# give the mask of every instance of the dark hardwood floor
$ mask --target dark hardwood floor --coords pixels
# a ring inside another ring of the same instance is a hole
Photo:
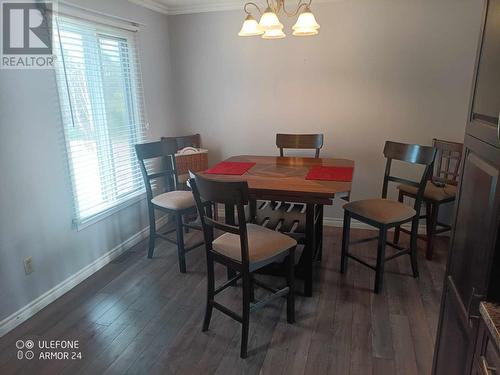
[[[239,359],[240,324],[215,310],[208,333],[200,332],[206,295],[204,248],[195,250],[187,255],[188,274],[178,273],[177,254],[173,245],[159,241],[153,260],[146,259],[147,241],[139,244],[8,334],[0,339],[0,374],[244,374],[406,374],[430,374],[448,239],[441,237],[437,239],[435,260],[427,261],[424,256],[424,244],[420,243],[420,279],[412,279],[409,258],[401,257],[387,263],[384,290],[379,296],[372,293],[374,272],[350,260],[346,277],[339,274],[341,230],[337,228],[325,228],[325,242],[322,262],[317,264],[315,290],[312,299],[298,296],[296,302],[296,325],[287,324],[284,300],[275,302],[251,315],[249,357],[245,360]],[[18,360],[16,342],[20,340],[79,340],[82,359],[54,360],[37,360],[39,350],[35,349],[35,358]],[[220,295],[220,300],[234,309],[241,305],[240,288],[229,288]],[[353,251],[375,260],[374,242],[351,247]],[[352,230],[352,239],[373,235],[372,231]],[[190,241],[197,241],[198,232],[187,235]],[[225,270],[218,268],[219,281],[225,276]],[[403,244],[408,238],[402,234]],[[257,289],[257,297],[264,292]]]

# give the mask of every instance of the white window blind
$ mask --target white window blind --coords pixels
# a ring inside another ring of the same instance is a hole
[[[75,224],[80,224],[111,211],[140,198],[144,192],[144,185],[135,155],[134,144],[143,142],[145,125],[142,87],[136,45],[136,33],[115,27],[106,26],[72,17],[58,16],[54,33],[57,58],[56,71],[69,167],[72,183],[75,207]]]

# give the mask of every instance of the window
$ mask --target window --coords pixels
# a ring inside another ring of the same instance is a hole
[[[69,167],[72,182],[76,215],[75,220],[77,225],[121,207],[143,196],[144,189],[141,175],[135,155],[134,145],[143,141],[144,132],[143,105],[142,93],[134,32],[114,27],[103,26],[75,18],[59,16],[56,21],[55,34],[55,46],[58,61],[56,71]]]

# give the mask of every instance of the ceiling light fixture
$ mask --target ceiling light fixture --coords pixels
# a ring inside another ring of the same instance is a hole
[[[294,17],[300,13],[300,14],[295,24],[292,28],[294,36],[310,36],[318,34],[320,26],[317,22],[310,8],[312,0],[304,2],[300,0],[295,11],[289,12],[285,6],[285,0],[267,0],[267,8],[262,12],[260,7],[256,4],[252,2],[247,2],[244,7],[244,10],[247,15],[244,21],[238,36],[253,36],[260,35],[264,39],[279,39],[287,37],[283,30],[284,28],[278,17],[281,12],[288,17]],[[258,23],[249,10],[250,6],[255,7],[261,17]]]

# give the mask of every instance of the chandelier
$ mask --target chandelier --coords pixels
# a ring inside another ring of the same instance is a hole
[[[278,17],[282,11],[287,17],[294,17],[301,12],[295,24],[292,28],[294,36],[310,36],[318,34],[320,26],[316,21],[315,17],[311,11],[310,7],[312,0],[307,1],[299,0],[295,11],[288,11],[285,6],[285,0],[266,0],[267,4],[267,8],[262,12],[261,8],[253,2],[247,2],[244,6],[244,10],[247,15],[244,21],[238,36],[255,36],[259,35],[264,39],[279,39],[287,37],[283,30],[284,28]],[[250,7],[254,7],[258,12],[261,18],[258,23],[251,13]]]

